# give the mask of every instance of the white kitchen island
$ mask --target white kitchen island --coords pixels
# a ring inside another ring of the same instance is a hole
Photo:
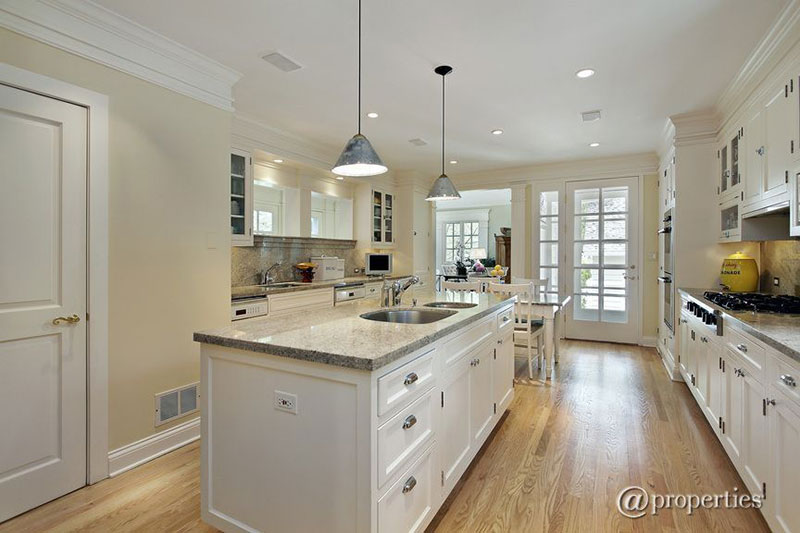
[[[429,324],[386,323],[360,318],[361,314],[379,309],[373,299],[325,310],[236,323],[226,328],[194,334],[202,346],[202,517],[206,522],[225,531],[308,532],[403,532],[424,530],[513,400],[513,300],[487,294],[414,292],[419,308],[435,300],[477,304]],[[412,294],[406,294],[404,303],[410,305]]]

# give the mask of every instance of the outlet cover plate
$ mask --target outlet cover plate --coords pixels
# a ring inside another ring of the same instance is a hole
[[[282,391],[275,390],[274,399],[274,405],[275,409],[291,413],[295,415],[299,413],[297,409],[298,401],[297,395]]]

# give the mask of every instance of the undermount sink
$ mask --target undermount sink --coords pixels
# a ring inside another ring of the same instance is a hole
[[[393,323],[414,324],[428,324],[451,316],[458,311],[446,310],[424,309],[385,309],[362,314],[361,318],[369,320]]]
[[[460,309],[471,308],[477,306],[477,303],[457,302],[433,302],[422,305],[425,307],[452,309]]]
[[[302,284],[298,282],[281,282],[279,283],[274,283],[267,285],[262,285],[264,290],[276,289],[280,289],[294,287]]]

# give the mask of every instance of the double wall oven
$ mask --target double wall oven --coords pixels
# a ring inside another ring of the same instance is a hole
[[[673,280],[674,262],[673,250],[674,248],[673,235],[673,222],[672,209],[668,209],[665,213],[662,223],[662,227],[658,230],[661,240],[661,247],[663,255],[663,264],[661,268],[661,274],[658,278],[662,285],[664,322],[670,331],[674,331],[675,300],[675,296]]]

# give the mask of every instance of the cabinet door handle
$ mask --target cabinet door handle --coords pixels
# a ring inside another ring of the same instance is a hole
[[[52,320],[52,325],[57,325],[61,322],[65,322],[70,324],[74,324],[80,322],[80,318],[77,314],[73,314],[73,315],[66,317],[59,316]]]
[[[405,418],[402,428],[405,430],[409,429],[414,426],[417,422],[417,418],[412,414]]]
[[[497,342],[497,344],[501,345],[503,344],[503,340],[502,339],[498,339]]]
[[[504,315],[506,316],[503,316],[503,322],[507,322],[510,321],[510,317],[508,315]]]
[[[781,381],[787,385],[788,386],[792,387],[796,387],[796,382],[794,378],[790,375],[785,374],[780,376]]]
[[[759,148],[755,150],[758,155],[763,156],[765,152],[765,150],[764,146],[760,146]]]
[[[741,343],[736,345],[736,348],[740,351],[744,353],[747,353],[747,346],[744,344]]]
[[[415,372],[411,372],[405,377],[404,381],[404,385],[408,386],[414,383],[419,379],[417,374]]]
[[[403,487],[402,492],[404,494],[408,493],[413,490],[417,483],[417,481],[414,476],[411,476],[405,483]]]

